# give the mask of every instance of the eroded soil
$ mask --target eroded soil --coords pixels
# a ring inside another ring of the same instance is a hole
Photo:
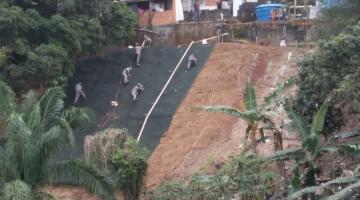
[[[145,181],[145,189],[151,189],[170,179],[183,179],[195,173],[201,172],[205,173],[213,171],[215,166],[221,165],[229,156],[239,153],[242,149],[245,136],[246,121],[222,114],[204,112],[198,109],[202,105],[226,105],[236,107],[241,110],[243,109],[243,92],[249,79],[254,83],[259,103],[278,83],[297,73],[296,60],[300,54],[295,49],[274,47],[267,47],[250,44],[222,43],[216,47],[172,119],[171,125],[161,139],[160,143],[150,157],[148,171]],[[299,146],[295,135],[285,133],[284,148]],[[259,154],[268,155],[273,151],[271,137],[268,143],[259,145]],[[286,115],[281,109],[276,109],[281,113],[274,117],[279,121]],[[290,50],[292,55],[290,60],[288,60]]]

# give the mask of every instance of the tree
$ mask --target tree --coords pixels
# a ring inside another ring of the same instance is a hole
[[[252,84],[249,82],[247,85],[246,91],[244,96],[244,100],[246,111],[240,111],[235,108],[227,106],[204,106],[203,109],[209,112],[219,112],[231,115],[243,119],[248,123],[248,127],[246,129],[246,139],[250,134],[251,142],[252,151],[256,152],[257,140],[256,138],[259,133],[261,140],[264,140],[264,130],[271,130],[274,135],[274,147],[276,151],[282,149],[282,138],[281,133],[276,127],[270,116],[270,112],[268,112],[268,106],[277,98],[278,94],[291,85],[295,82],[294,79],[290,79],[283,83],[279,84],[277,88],[266,97],[265,98],[265,103],[257,107],[255,91]]]
[[[0,82],[0,112],[6,123],[5,137],[6,141],[4,145],[0,150],[0,197],[5,200],[16,199],[39,199],[39,195],[45,195],[38,188],[45,184],[52,184],[63,183],[83,186],[87,188],[92,192],[107,199],[113,199],[112,186],[99,172],[84,161],[77,160],[58,162],[54,160],[54,155],[64,146],[74,146],[74,138],[72,130],[75,126],[91,119],[91,113],[88,109],[72,107],[66,110],[63,107],[63,100],[64,94],[61,88],[55,87],[47,89],[44,94],[40,97],[32,90],[25,94],[20,105],[16,105],[16,98],[14,92],[4,82]]]
[[[127,40],[131,38],[130,37],[134,35],[134,30],[133,28],[136,23],[136,18],[134,13],[129,9],[128,8],[126,4],[122,2],[117,2],[119,3],[112,3],[110,12],[104,13],[103,14],[102,20],[102,24],[104,28],[104,32],[106,33],[106,38],[107,44],[116,44],[123,43]]]
[[[300,61],[299,84],[299,91],[296,98],[295,111],[304,116],[310,121],[318,106],[322,104],[327,98],[331,98],[328,115],[326,119],[326,129],[325,133],[330,133],[336,131],[342,125],[342,115],[346,115],[346,109],[339,110],[335,105],[342,108],[347,104],[355,104],[360,101],[360,87],[353,83],[359,82],[360,78],[360,71],[358,66],[360,62],[360,58],[357,53],[360,49],[359,43],[360,37],[360,23],[350,27],[342,33],[328,41],[323,41],[319,43],[319,48],[311,55],[306,56]]]
[[[81,56],[95,54],[107,45],[120,45],[125,43],[128,39],[134,35],[134,28],[136,24],[136,15],[130,10],[125,3],[108,0],[90,0],[86,1],[72,0],[2,0],[0,6],[0,47],[7,50],[1,52],[0,75],[17,93],[30,88],[34,88],[43,84],[37,84],[39,77],[44,78],[43,83],[47,83],[51,80],[59,85],[65,86],[64,82],[67,82],[67,78],[73,76],[75,59]],[[44,64],[44,66],[39,66],[39,64]]]

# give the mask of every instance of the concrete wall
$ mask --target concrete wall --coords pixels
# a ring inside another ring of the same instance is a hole
[[[284,39],[288,42],[296,42],[294,41],[302,42],[306,40],[306,23],[301,21],[295,23],[291,22],[281,23],[282,22],[262,23],[237,23],[224,25],[223,32],[228,32],[230,35],[223,38],[228,41],[240,39],[245,39],[253,41],[257,40],[266,39],[275,44]],[[157,46],[162,45],[170,45],[187,44],[191,42],[216,35],[217,23],[213,22],[189,22],[187,23],[181,23],[154,27],[154,31],[160,33],[156,35],[152,35],[154,41],[153,45]],[[141,41],[142,36],[140,32],[138,37]]]
[[[264,39],[268,40],[271,42],[277,43],[281,40],[285,40],[288,42],[293,42],[295,41],[302,42],[306,40],[307,30],[311,26],[303,21],[297,21],[296,23],[292,22],[285,22],[287,23],[280,22],[258,23],[243,23],[227,25],[225,28],[227,32],[229,32],[236,39],[248,39],[254,41],[257,39],[259,40]]]

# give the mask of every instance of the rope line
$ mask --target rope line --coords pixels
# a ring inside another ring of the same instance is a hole
[[[190,49],[194,42],[192,41],[188,46],[186,50],[177,64],[171,75],[167,81],[165,85],[159,94],[149,111],[146,115],[145,119],[143,123],[140,131],[137,138],[137,141],[138,143],[143,133],[145,127],[147,123],[148,119],[159,100],[169,84],[172,79],[172,78],[179,67],[181,63],[185,57],[187,53]]]

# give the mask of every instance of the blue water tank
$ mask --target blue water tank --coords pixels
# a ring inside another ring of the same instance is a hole
[[[256,12],[257,20],[263,22],[271,21],[272,20],[271,13],[273,9],[279,9],[285,7],[285,5],[281,4],[263,4],[256,7]]]

